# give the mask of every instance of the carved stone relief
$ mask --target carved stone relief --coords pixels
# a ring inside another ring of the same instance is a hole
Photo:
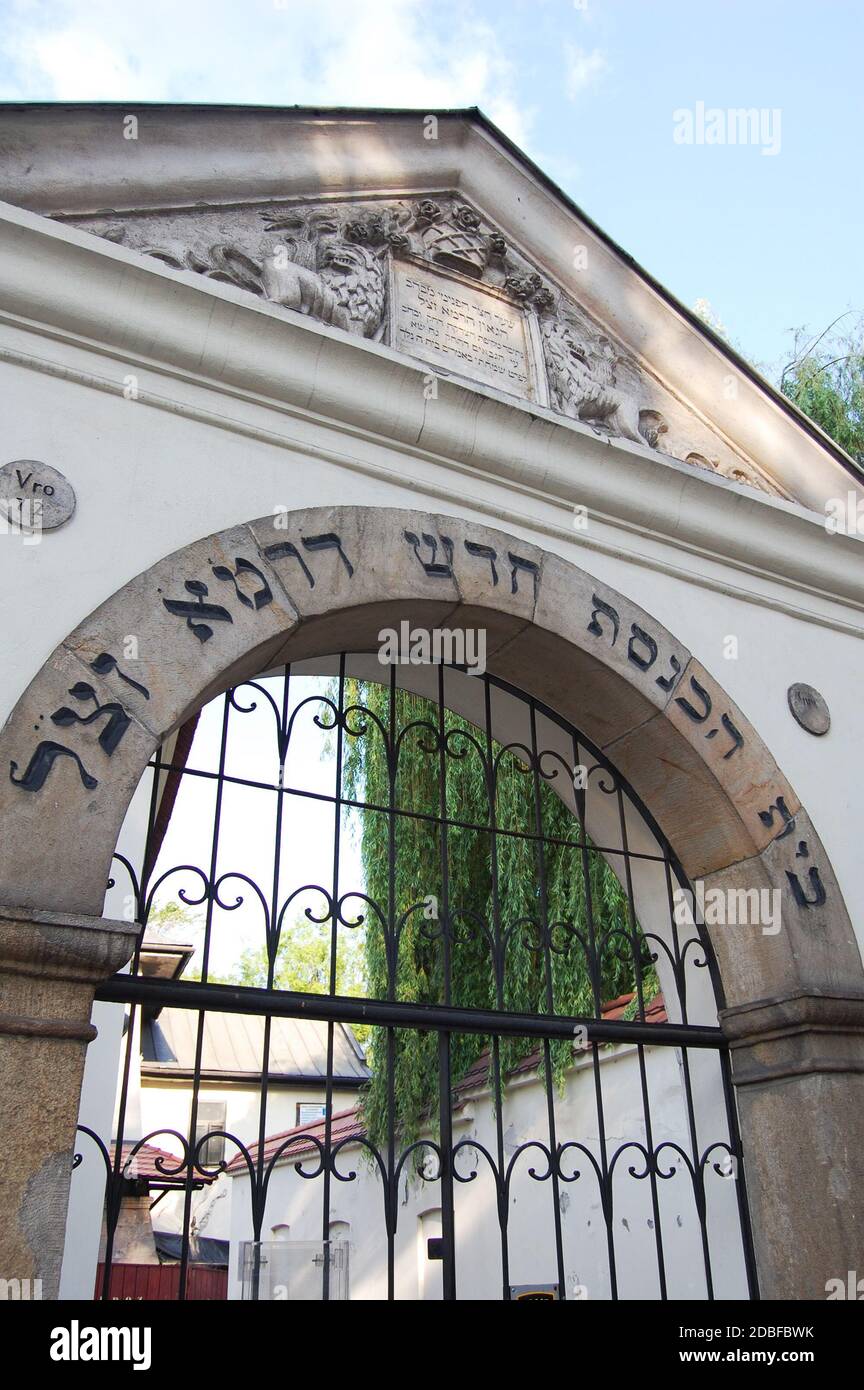
[[[226,282],[322,322],[367,339],[384,342],[447,371],[495,384],[503,391],[535,401],[594,429],[601,437],[633,441],[690,465],[770,493],[785,495],[755,464],[743,457],[694,412],[657,381],[603,326],[514,249],[500,230],[456,196],[444,193],[419,200],[372,200],[164,210],[72,218],[75,225],[183,269]],[[394,269],[406,265],[449,277],[449,286],[464,284],[461,326],[454,310],[449,321],[427,317],[419,334],[407,330],[403,306],[394,302]],[[514,344],[501,341],[497,362],[491,314],[499,305],[502,314],[524,319],[525,369],[514,361]],[[476,297],[489,290],[489,324]]]

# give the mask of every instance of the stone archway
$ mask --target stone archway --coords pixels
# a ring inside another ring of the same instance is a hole
[[[6,1263],[39,1276],[57,1259],[56,1234],[46,1233],[45,1197],[54,1213],[65,1211],[68,1166],[93,987],[131,954],[131,928],[99,918],[110,861],[128,803],[154,747],[212,695],[272,664],[347,649],[376,650],[380,629],[399,625],[485,629],[488,668],[577,723],[615,763],[656,817],[690,878],[721,889],[771,889],[781,893],[782,929],[770,937],[740,925],[711,932],[725,996],[721,1021],[733,1049],[761,1285],[766,1297],[822,1297],[826,1280],[855,1267],[854,1189],[864,1166],[864,1135],[852,1133],[851,1113],[862,1115],[864,985],[861,957],[833,872],[808,816],[757,733],[701,664],[648,614],[574,565],[505,533],[452,518],[402,510],[344,507],[278,514],[205,538],[163,559],[107,600],[58,647],[23,694],[0,736],[4,830],[0,847],[0,964],[5,975],[0,1040],[7,1064],[33,1074],[32,1101],[23,1117],[13,1082],[0,1087],[0,1117],[7,1142],[21,1141],[28,1160],[3,1189]],[[57,1058],[66,1069],[58,1098]]]

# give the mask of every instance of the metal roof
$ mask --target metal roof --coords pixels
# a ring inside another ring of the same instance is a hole
[[[257,1084],[264,1062],[265,1017],[240,1014],[207,1011],[201,1060],[201,1073],[233,1080],[249,1079]],[[328,1024],[323,1021],[272,1016],[267,1074],[291,1080],[325,1082],[327,1077]],[[158,1016],[142,1029],[142,1078],[190,1076],[194,1073],[199,1013],[194,1010],[165,1007]],[[333,1024],[333,1077],[339,1081],[362,1085],[370,1076],[360,1047],[348,1024]]]

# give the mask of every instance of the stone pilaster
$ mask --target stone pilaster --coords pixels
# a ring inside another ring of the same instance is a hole
[[[801,992],[738,1006],[721,1012],[720,1023],[731,1047],[760,1290],[763,1299],[824,1300],[829,1279],[846,1281],[849,1270],[864,1271],[864,990]]]
[[[0,1169],[0,1279],[41,1279],[44,1298],[56,1298],[59,1283],[74,1142],[86,1046],[97,1034],[89,1019],[96,986],[124,965],[132,954],[139,929],[135,924],[75,915],[0,907],[0,1133],[4,1154]]]

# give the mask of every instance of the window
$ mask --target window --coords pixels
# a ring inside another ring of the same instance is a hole
[[[324,1118],[326,1114],[326,1104],[322,1102],[305,1103],[296,1104],[296,1125],[303,1125],[312,1124]]]
[[[217,1131],[223,1131],[226,1126],[226,1102],[202,1101],[198,1104],[195,1134],[195,1146],[207,1135]],[[223,1161],[225,1147],[224,1135],[218,1134],[202,1146],[197,1161],[204,1167],[213,1168]]]

